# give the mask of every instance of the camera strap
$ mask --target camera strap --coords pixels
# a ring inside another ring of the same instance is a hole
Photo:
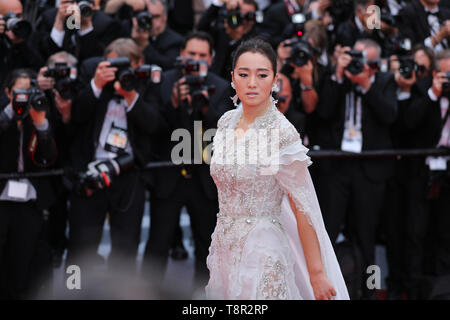
[[[342,140],[341,145],[341,150],[349,152],[360,153],[362,150],[362,110],[361,99],[360,95],[356,94],[355,90],[350,90],[346,95],[345,102],[345,116],[344,131]]]

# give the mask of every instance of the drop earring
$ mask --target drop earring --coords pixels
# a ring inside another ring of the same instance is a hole
[[[237,94],[236,94],[232,97],[229,98],[233,101],[233,103],[236,108],[238,107],[238,102],[237,104],[238,98]],[[231,82],[231,86],[235,91],[235,86],[234,82]]]
[[[273,96],[274,93],[278,93],[279,92],[279,88],[277,84],[274,84],[271,91],[270,98],[271,103],[275,106],[278,104],[278,100],[276,100]]]

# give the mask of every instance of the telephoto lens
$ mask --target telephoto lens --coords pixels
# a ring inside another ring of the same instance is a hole
[[[21,39],[26,39],[29,37],[32,32],[32,27],[31,23],[25,20],[18,18],[16,14],[13,12],[8,12],[3,18],[5,21],[6,26],[6,30],[9,30],[13,32],[15,36]]]
[[[152,29],[152,14],[147,11],[142,11],[135,14],[135,15],[139,28],[142,30],[148,31]]]
[[[351,50],[345,53],[349,55],[353,58],[346,68],[351,74],[356,75],[361,73],[364,69],[364,64],[365,64],[367,60],[364,51]]]
[[[78,4],[80,11],[81,16],[86,17],[90,17],[93,13],[93,11],[90,5],[91,5],[91,2],[89,1],[78,1]]]

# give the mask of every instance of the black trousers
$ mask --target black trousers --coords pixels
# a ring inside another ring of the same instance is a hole
[[[385,233],[385,237],[386,256],[389,270],[389,274],[386,280],[388,285],[389,290],[400,292],[404,290],[408,281],[406,273],[407,267],[405,237],[406,239],[406,229],[408,221],[408,213],[410,209],[411,193],[411,187],[409,173],[409,168],[407,160],[398,160],[396,163],[396,172],[394,176],[387,181],[385,202],[383,207],[380,224]]]
[[[450,183],[441,190],[440,196],[436,200],[432,201],[431,206],[432,214],[435,221],[435,250],[435,265],[434,272],[436,276],[446,276],[450,275]]]
[[[4,201],[0,201],[0,299],[22,299],[33,298],[36,292],[32,292],[31,287],[34,282],[32,278],[39,277],[37,267],[34,263],[42,236],[43,219],[42,212],[36,208],[35,203],[31,201],[26,203]]]
[[[203,193],[202,188],[198,180],[195,176],[190,179],[182,179],[173,192],[173,197],[166,199],[162,199],[157,197],[151,192],[150,233],[145,252],[144,261],[145,272],[155,287],[159,289],[162,283],[168,260],[168,254],[174,239],[179,220],[180,213],[183,206],[186,206],[189,213],[195,248],[195,287],[204,287],[209,279],[209,272],[206,265],[206,259],[208,255],[211,241],[211,235],[214,230],[216,222],[216,215],[219,209],[217,200],[209,200]]]
[[[378,221],[383,202],[383,198],[385,194],[385,182],[378,183],[369,180],[363,171],[360,160],[347,160],[340,166],[338,170],[331,174],[327,185],[328,189],[327,193],[329,197],[324,208],[324,220],[331,242],[335,242],[343,226],[345,226],[351,241],[355,242],[360,248],[363,259],[360,269],[363,273],[363,291],[368,288],[365,287],[368,275],[366,274],[367,266],[375,264],[375,253],[376,233]]]
[[[140,238],[145,199],[145,187],[137,172],[131,172],[120,175],[113,180],[111,186],[107,189],[95,191],[91,197],[84,197],[73,193],[70,197],[69,224],[69,239],[67,264],[78,264],[82,270],[85,266],[88,271],[98,260],[97,252],[102,236],[103,227],[107,213],[109,214],[109,219],[111,243],[111,250],[108,260],[108,268],[116,274],[123,273],[133,276],[136,272],[136,259]]]

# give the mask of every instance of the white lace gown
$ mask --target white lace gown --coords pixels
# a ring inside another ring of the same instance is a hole
[[[217,186],[218,192],[220,211],[217,215],[217,224],[213,234],[207,262],[210,273],[210,280],[205,289],[208,299],[314,299],[314,296],[298,232],[296,219],[290,205],[287,194],[291,196],[297,208],[306,214],[318,237],[325,273],[337,292],[336,299],[349,299],[347,289],[337,260],[323,222],[319,205],[311,178],[307,168],[311,163],[307,153],[308,149],[301,143],[300,137],[293,125],[279,112],[275,106],[271,106],[264,115],[259,117],[251,124],[243,137],[238,139],[234,131],[242,115],[242,109],[231,110],[223,115],[218,122],[218,129],[214,138],[210,172]],[[266,149],[266,161],[248,160],[256,154],[263,154]],[[255,131],[260,140],[255,140]]]

